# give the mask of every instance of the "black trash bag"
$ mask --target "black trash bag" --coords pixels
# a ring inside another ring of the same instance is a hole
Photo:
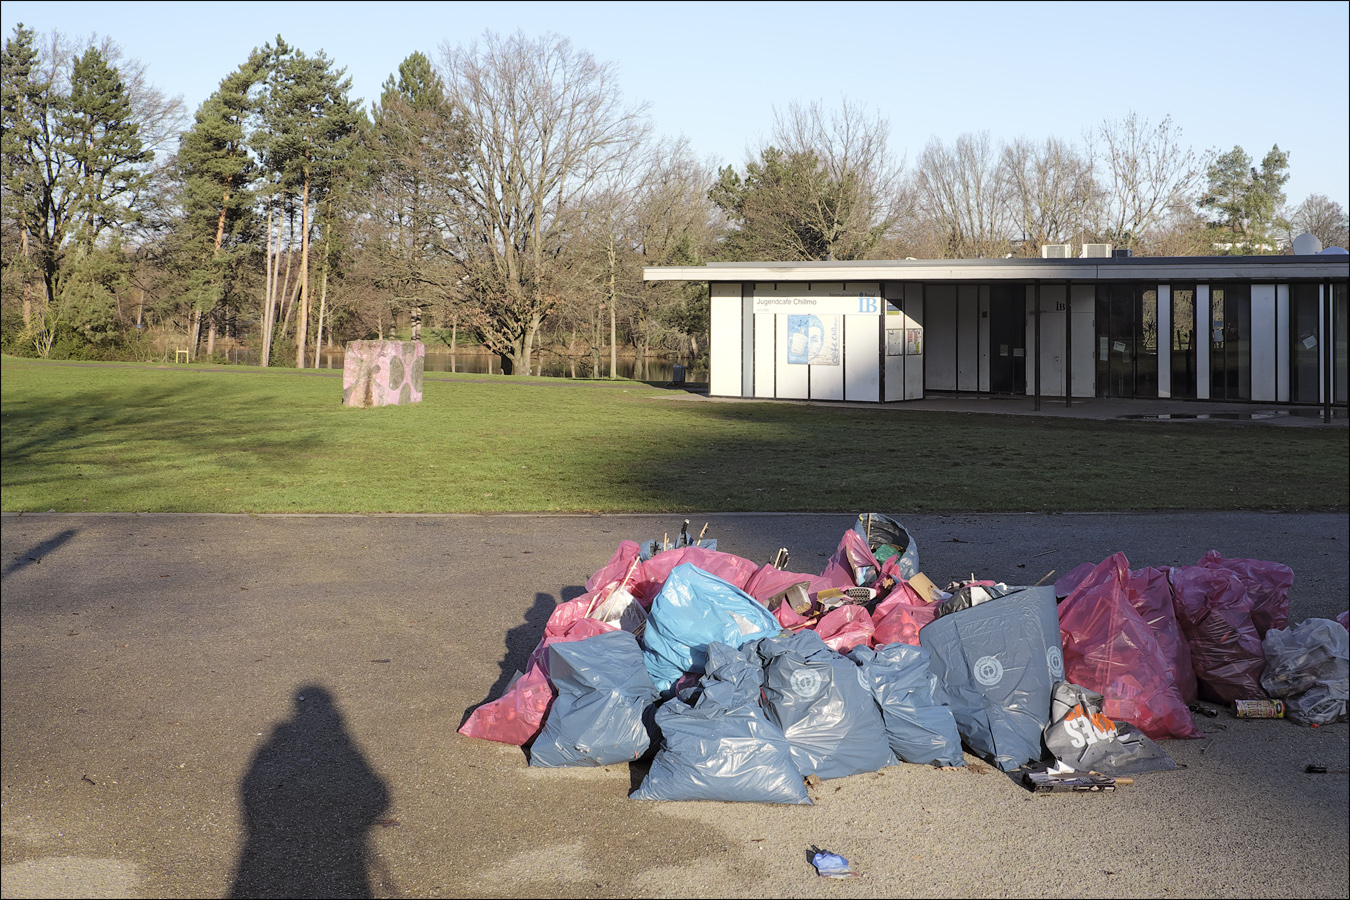
[[[634,635],[621,630],[598,634],[579,641],[562,641],[549,645],[549,678],[558,692],[542,729],[530,749],[531,767],[600,766],[632,761],[642,756],[650,746],[650,732],[644,721],[658,696],[646,668],[643,653]]]
[[[1008,772],[1042,756],[1042,730],[1048,722],[1053,685],[1063,679],[1064,669],[1054,589],[1048,586],[1023,589],[935,620],[919,629],[920,644],[931,652],[930,666],[943,688],[962,738],[971,750]]]
[[[944,766],[961,766],[965,764],[956,723],[936,678],[929,669],[929,652],[923,648],[903,643],[891,643],[874,649],[860,646],[849,653],[849,658],[860,666],[860,678],[872,693],[881,712],[890,747],[899,759],[908,763]]]
[[[707,669],[699,684],[659,707],[655,719],[660,735],[660,747],[643,782],[629,797],[638,800],[705,800],[797,804],[812,804],[801,774],[792,760],[790,745],[780,729],[770,721],[758,703],[763,674],[758,658],[749,646],[740,651],[721,643],[709,644]]]
[[[1011,588],[1004,584],[985,585],[963,584],[952,592],[952,596],[938,603],[935,609],[934,619],[967,609],[1017,590],[1019,588]]]
[[[863,536],[878,563],[883,564],[893,555],[900,556],[896,562],[901,576],[907,580],[919,571],[918,545],[899,521],[892,516],[876,513],[860,514],[852,529]]]
[[[1127,722],[1111,720],[1102,715],[1103,696],[1075,684],[1061,682],[1054,687],[1050,723],[1044,728],[1044,741],[1049,752],[1066,767],[1076,772],[1090,772],[1113,777],[1125,777],[1157,771],[1173,770],[1177,765],[1162,749],[1135,726]]]
[[[782,730],[791,747],[792,757],[803,777],[814,774],[823,780],[878,770],[898,762],[891,750],[880,711],[869,690],[861,682],[856,664],[829,648],[815,631],[805,630],[795,634],[785,633],[751,643],[764,664],[764,705],[770,720]]]

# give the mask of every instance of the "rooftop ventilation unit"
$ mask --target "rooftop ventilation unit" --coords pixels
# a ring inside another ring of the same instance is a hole
[[[1133,250],[1130,248],[1116,248],[1113,255],[1118,259],[1125,258],[1132,258],[1133,254]]]
[[[1083,243],[1081,258],[1110,258],[1112,255],[1112,244]]]
[[[1043,259],[1065,259],[1072,258],[1072,244],[1046,244],[1041,247]]]

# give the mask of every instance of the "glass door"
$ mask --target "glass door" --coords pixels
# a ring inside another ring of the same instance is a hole
[[[1214,285],[1211,290],[1210,356],[1211,400],[1249,400],[1251,396],[1251,306],[1249,285]]]
[[[1197,326],[1195,300],[1195,286],[1173,286],[1171,293],[1171,325],[1170,348],[1171,393],[1172,398],[1193,399],[1197,397]]]

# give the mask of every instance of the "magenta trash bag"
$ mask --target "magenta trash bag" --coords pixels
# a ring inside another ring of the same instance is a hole
[[[816,625],[814,629],[828,647],[841,655],[845,655],[857,646],[870,647],[875,629],[872,618],[865,608],[861,606],[849,604],[837,607],[824,615]]]
[[[760,568],[759,564],[733,554],[693,545],[664,551],[642,563],[643,572],[650,594],[653,599],[661,590],[675,567],[684,563],[688,563],[742,590]]]
[[[865,537],[857,531],[851,530],[845,532],[833,556],[828,560],[821,577],[832,587],[871,586],[877,579],[881,571],[881,567],[872,552]]]
[[[1130,577],[1126,555],[1117,553],[1095,566],[1058,608],[1066,680],[1103,696],[1102,710],[1108,719],[1130,722],[1151,739],[1200,737],[1176,683],[1171,668],[1152,627],[1131,604],[1127,591]]]
[[[1182,700],[1188,704],[1196,701],[1198,689],[1188,644],[1177,620],[1173,601],[1171,584],[1166,570],[1153,567],[1131,570],[1126,587],[1127,597],[1136,610],[1152,628],[1164,655],[1168,662]]]
[[[1241,580],[1230,569],[1189,566],[1170,568],[1169,573],[1177,619],[1189,646],[1200,698],[1227,705],[1238,699],[1263,699],[1265,695],[1259,681],[1265,662],[1260,635],[1252,621],[1249,598]]]
[[[468,737],[495,741],[520,746],[532,740],[540,732],[545,717],[554,699],[553,689],[542,668],[535,665],[524,675],[514,680],[502,697],[477,707],[458,732]]]
[[[1251,619],[1259,637],[1264,637],[1265,633],[1272,628],[1281,629],[1287,627],[1289,608],[1288,593],[1294,581],[1294,574],[1291,568],[1279,563],[1249,559],[1223,557],[1218,551],[1212,550],[1203,555],[1196,565],[1214,569],[1225,569],[1231,571],[1243,585],[1249,598]]]

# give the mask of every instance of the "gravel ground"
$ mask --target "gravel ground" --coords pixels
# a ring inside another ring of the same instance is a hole
[[[659,897],[1143,896],[1344,897],[1350,894],[1346,724],[1309,729],[1288,722],[1196,717],[1205,739],[1162,743],[1179,767],[1110,794],[1033,796],[996,771],[944,770],[906,765],[820,784],[811,807],[630,801],[641,769],[531,770],[521,749],[457,735],[469,709],[498,694],[538,641],[550,609],[575,595],[622,541],[678,532],[677,516],[363,516],[25,515],[0,517],[0,563],[3,567],[2,868],[4,897],[372,896]],[[1208,549],[1292,565],[1291,621],[1339,614],[1350,596],[1350,518],[1344,513],[1240,513],[905,516],[925,571],[939,583],[970,574],[1023,584],[1123,550],[1134,566],[1194,563]],[[728,551],[761,561],[785,545],[797,571],[818,571],[853,518],[849,515],[691,515]],[[817,878],[807,859],[813,844],[845,855],[863,877],[843,882]],[[1306,775],[1309,762],[1340,771]]]

